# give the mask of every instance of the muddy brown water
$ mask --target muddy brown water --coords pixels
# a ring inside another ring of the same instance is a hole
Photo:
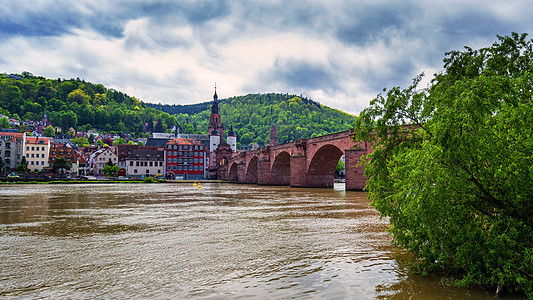
[[[248,185],[204,183],[200,190],[191,184],[88,184],[66,185],[0,185],[0,299],[125,299],[129,298],[170,299],[196,298],[217,299],[376,299],[485,299],[492,298],[481,290],[465,290],[446,286],[439,277],[418,277],[409,273],[406,265],[407,257],[403,251],[390,245],[386,220],[380,220],[379,213],[370,206],[366,194],[361,192],[345,192],[342,184],[336,184],[334,189],[302,189]]]

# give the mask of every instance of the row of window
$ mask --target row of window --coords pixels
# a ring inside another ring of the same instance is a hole
[[[191,159],[193,158],[185,159],[179,158],[168,158],[167,161],[167,163],[203,163],[204,161],[204,159],[202,158],[198,159],[198,158]]]
[[[203,155],[202,152],[192,152],[172,151],[168,151],[167,154],[167,156],[186,156],[184,157],[191,156],[201,156]]]
[[[99,158],[100,161],[107,161],[111,158],[105,159],[107,158]],[[113,158],[113,161],[116,161],[117,159],[118,158]]]
[[[40,158],[45,158],[45,154],[44,153],[39,156],[38,152],[37,154],[33,154],[32,152],[31,157],[31,158],[35,158],[33,157],[37,158],[42,157]],[[27,153],[26,156],[26,158],[30,158],[30,154]]]
[[[147,169],[145,172],[147,173],[145,174],[150,174],[150,170]],[[136,169],[134,169],[134,174],[137,174],[138,172],[138,170]],[[157,170],[157,173],[160,174],[161,172],[161,170]]]
[[[176,165],[170,166],[171,165],[167,166],[167,170],[171,170],[186,171],[202,171],[202,166],[174,166]]]
[[[34,163],[34,161],[30,161],[29,164],[31,165],[39,165],[44,166],[45,164],[45,162],[43,161],[36,161],[35,164]]]
[[[203,150],[203,146],[199,146],[197,145],[193,146],[183,145],[168,145],[167,149],[171,149],[188,150]]]
[[[41,151],[45,151],[45,147],[36,147],[32,146],[31,149],[33,151],[39,151],[39,148],[41,148]],[[26,146],[26,151],[29,151],[30,149],[30,147],[28,146]]]
[[[11,148],[9,144],[6,144],[6,147],[3,149],[7,150],[11,150]],[[19,152],[21,151],[21,147],[19,146],[18,145],[16,149],[18,153]]]
[[[136,161],[135,164],[135,166],[146,166],[144,167],[151,166],[149,167],[156,166],[163,166],[163,162],[162,161],[158,162],[154,162],[150,161],[151,162],[143,161]],[[132,161],[130,161],[130,166],[134,166],[134,162]]]

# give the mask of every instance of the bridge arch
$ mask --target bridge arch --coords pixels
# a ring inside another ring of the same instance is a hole
[[[334,145],[329,144],[321,147],[316,151],[309,164],[307,175],[307,183],[309,187],[333,187],[334,183],[334,176],[336,167],[339,160],[343,156],[343,151]]]
[[[274,159],[271,170],[271,183],[274,185],[290,185],[290,154],[285,151],[277,154]]]
[[[228,176],[228,180],[230,181],[237,182],[238,180],[238,163],[232,163],[229,170]]]
[[[258,173],[257,175],[258,167],[258,161],[259,161],[258,157],[254,155],[250,160],[248,164],[246,174],[246,178],[245,182],[248,183],[258,183]]]

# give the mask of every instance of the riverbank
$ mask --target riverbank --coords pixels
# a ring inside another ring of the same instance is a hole
[[[106,180],[87,180],[67,179],[63,180],[51,179],[36,179],[14,178],[0,178],[0,184],[88,184],[106,184],[117,183],[121,184],[144,183],[150,184],[155,183],[163,183],[186,184],[194,184],[195,182],[208,183],[222,183],[226,181],[214,180],[170,180],[160,179],[151,181],[141,180]]]

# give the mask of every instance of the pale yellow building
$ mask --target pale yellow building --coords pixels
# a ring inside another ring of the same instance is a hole
[[[43,137],[25,137],[25,144],[24,155],[26,158],[28,169],[32,171],[37,170],[42,170],[48,167],[49,165],[50,139]]]

